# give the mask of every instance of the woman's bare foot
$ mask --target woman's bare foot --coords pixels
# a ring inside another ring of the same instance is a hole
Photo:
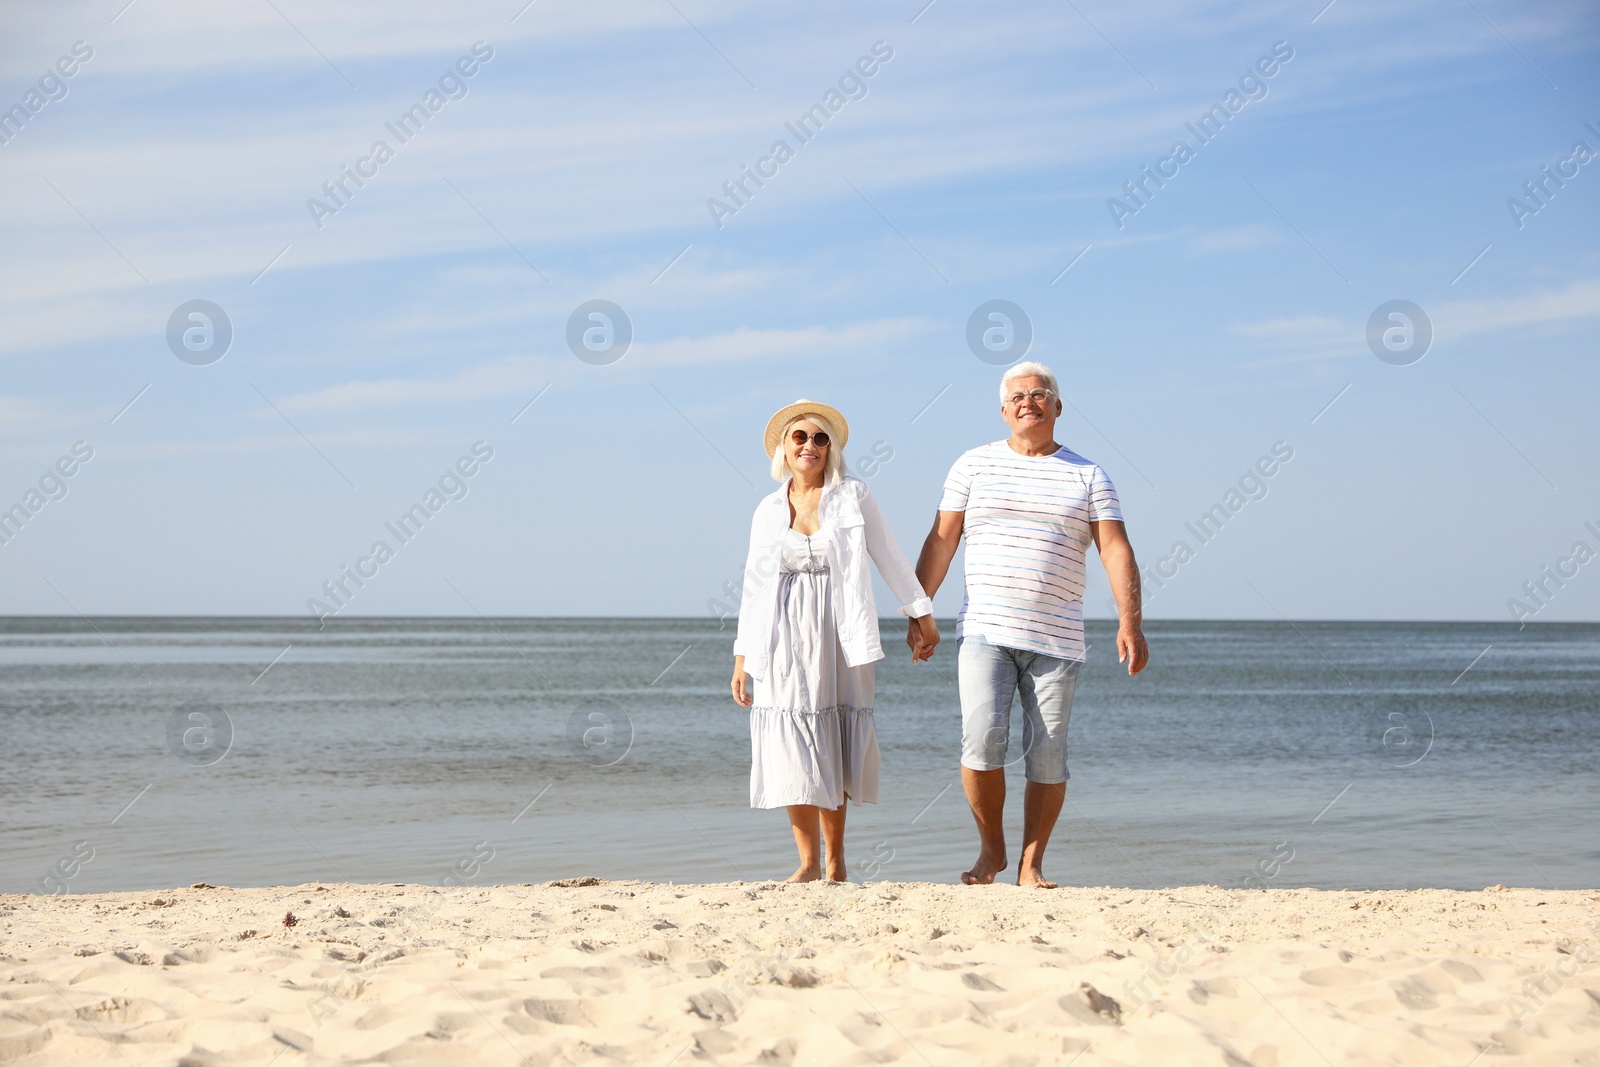
[[[1020,866],[1018,874],[1018,886],[1045,889],[1054,889],[1058,887],[1056,883],[1045,878],[1040,868],[1033,866]]]
[[[997,874],[1006,869],[1007,862],[1004,856],[991,856],[985,853],[981,853],[971,870],[964,872],[961,876],[961,881],[965,884],[971,885],[984,884],[992,884]]]
[[[847,868],[843,859],[829,856],[827,860],[827,877],[829,881],[843,882],[848,880]]]
[[[815,866],[802,866],[784,881],[791,883],[807,882],[819,880],[821,876],[821,870]]]

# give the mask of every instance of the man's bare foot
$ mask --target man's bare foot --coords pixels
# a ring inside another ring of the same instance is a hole
[[[789,877],[785,881],[789,883],[809,882],[819,880],[821,872],[817,866],[801,866]]]
[[[1045,889],[1054,889],[1058,887],[1056,883],[1045,878],[1041,870],[1036,867],[1023,866],[1018,869],[1018,886]]]
[[[828,880],[838,882],[848,881],[847,866],[842,859],[836,860],[830,856],[826,862],[826,872]]]
[[[961,874],[961,881],[966,885],[992,884],[997,874],[1005,870],[1007,866],[1007,862],[1004,856],[992,857],[980,852],[980,856],[972,869]]]

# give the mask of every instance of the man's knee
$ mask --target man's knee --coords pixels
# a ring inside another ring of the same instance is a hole
[[[1009,728],[1003,725],[992,724],[982,729],[965,732],[963,737],[962,766],[975,771],[989,771],[1004,768],[1008,748]]]
[[[1024,767],[1027,780],[1031,783],[1063,786],[1070,776],[1068,769],[1068,750],[1064,725],[1058,734],[1041,731],[1034,733],[1025,758]]]

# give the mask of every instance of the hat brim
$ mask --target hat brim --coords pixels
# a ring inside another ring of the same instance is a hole
[[[844,416],[833,406],[805,400],[801,400],[780,409],[769,419],[764,436],[765,450],[770,459],[775,454],[783,427],[792,420],[807,415],[815,415],[827,420],[839,437],[835,444],[839,448],[845,447],[849,434],[848,423]]]

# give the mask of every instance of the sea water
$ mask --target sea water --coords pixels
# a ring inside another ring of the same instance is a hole
[[[301,620],[241,618],[0,619],[0,892],[83,892],[147,889],[201,882],[245,886],[330,881],[495,885],[580,876],[697,882],[783,878],[796,864],[786,813],[748,808],[749,739],[745,712],[730,699],[732,625],[706,619],[335,619],[322,630]],[[1070,726],[1072,783],[1044,864],[1064,884],[1150,887],[1192,884],[1341,887],[1600,886],[1596,754],[1600,715],[1600,626],[1330,622],[1159,622],[1148,626],[1152,665],[1133,679],[1116,662],[1113,624],[1093,623]],[[883,762],[881,803],[849,808],[846,853],[853,879],[954,881],[977,855],[977,836],[959,784],[959,717],[952,624],[932,664],[911,665],[900,623],[884,620],[876,715]],[[1006,827],[1013,858],[1021,840],[1020,720],[1014,725]]]

